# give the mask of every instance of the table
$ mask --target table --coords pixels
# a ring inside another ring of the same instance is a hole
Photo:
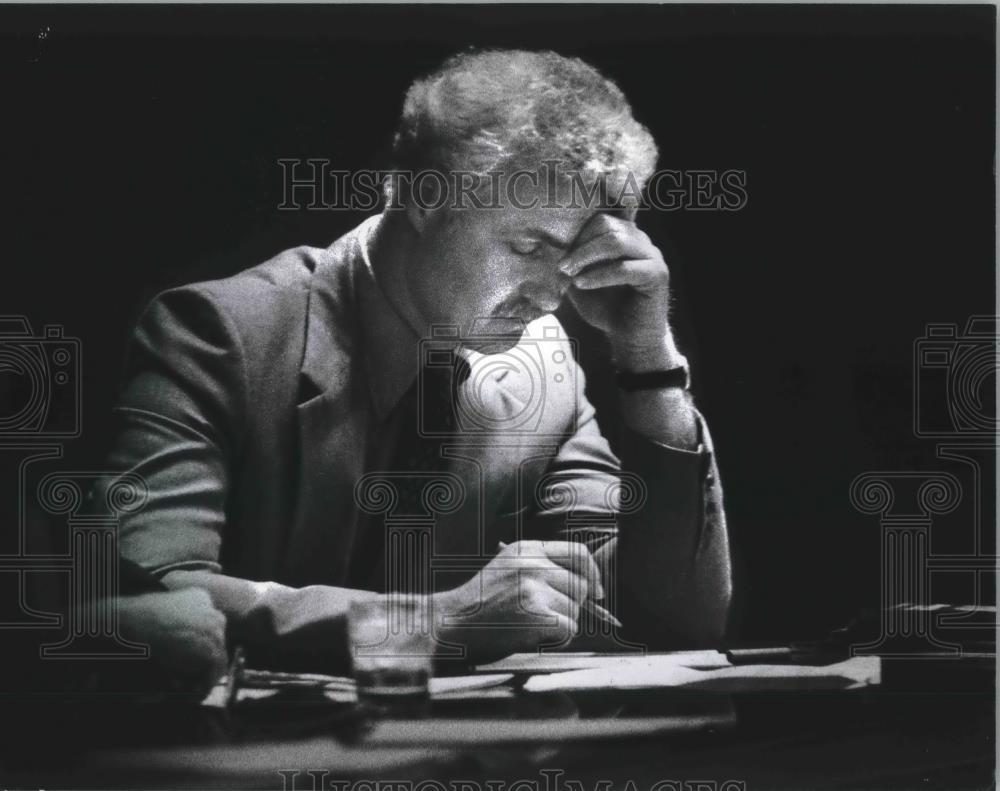
[[[713,725],[653,736],[600,737],[565,742],[557,728],[546,739],[533,734],[519,742],[468,744],[368,744],[372,721],[351,716],[345,707],[323,706],[305,696],[290,696],[266,711],[227,713],[180,702],[141,703],[109,701],[69,707],[54,700],[33,704],[30,711],[7,712],[7,721],[21,723],[21,738],[7,734],[4,787],[63,788],[270,788],[285,791],[412,791],[644,791],[729,791],[819,788],[991,788],[995,763],[994,688],[981,677],[972,684],[923,684],[905,689],[877,688],[837,692],[716,694],[670,691],[516,694],[509,698],[434,702],[428,710],[402,713],[398,718],[426,724],[429,734],[435,721],[465,719],[471,732],[489,722],[528,723],[542,719],[597,722],[710,712]]]

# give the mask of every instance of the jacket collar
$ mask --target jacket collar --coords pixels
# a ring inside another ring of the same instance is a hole
[[[339,384],[343,386],[345,373],[352,368],[366,379],[375,412],[380,419],[387,416],[416,378],[419,365],[420,338],[395,310],[376,281],[368,251],[368,241],[383,215],[374,215],[337,240],[326,250],[311,279],[306,343],[302,371],[320,392],[327,392]]]
[[[358,280],[358,291],[361,329],[364,340],[364,355],[365,373],[378,418],[385,418],[415,381],[420,367],[421,338],[394,308],[377,281],[369,254],[371,237],[377,229],[383,215],[377,215],[366,220],[357,230],[357,241],[360,260],[360,274]]]

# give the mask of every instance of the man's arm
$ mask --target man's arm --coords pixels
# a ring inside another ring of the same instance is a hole
[[[256,582],[224,574],[219,558],[226,521],[226,505],[246,430],[248,378],[240,337],[230,318],[209,294],[195,286],[170,291],[157,298],[140,319],[130,344],[124,389],[116,413],[118,424],[110,458],[110,468],[140,475],[149,491],[144,507],[122,518],[119,534],[121,554],[144,567],[174,590],[194,586],[208,590],[215,606],[227,616],[229,641],[243,644],[255,664],[295,669],[345,669],[350,665],[346,637],[346,614],[352,600],[378,594],[319,585],[297,589],[271,582]]]
[[[621,417],[626,430],[620,450],[622,469],[631,476],[645,502],[620,509],[620,537],[598,550],[599,561],[617,576],[621,613],[627,636],[655,647],[684,647],[716,643],[724,634],[731,593],[731,568],[721,489],[710,434],[684,386],[652,386],[620,392]],[[660,252],[630,219],[597,214],[559,266],[571,282],[568,295],[583,319],[606,334],[617,370],[639,375],[674,369],[687,363],[675,347],[669,324],[669,272]],[[605,448],[596,444],[592,432],[581,432],[568,443],[569,453],[578,458],[604,458]],[[623,478],[623,493],[630,489],[630,481]],[[593,412],[588,403],[583,408],[588,416]]]
[[[647,515],[639,513],[622,515],[626,528],[616,550],[619,573],[636,582],[624,591],[623,608],[636,614],[632,622],[651,620],[660,627],[646,634],[655,644],[668,645],[683,639],[693,645],[712,645],[723,638],[732,593],[731,564],[719,476],[709,431],[686,387],[674,386],[620,391],[621,417],[631,435],[622,450],[624,467],[649,477]],[[687,367],[687,360],[679,353],[668,326],[661,344],[638,350],[620,344],[612,353],[618,370],[641,374]],[[652,514],[670,515],[671,542],[658,541],[649,520]],[[653,580],[663,572],[671,580],[669,596],[641,586],[641,580]],[[674,481],[665,488],[656,484],[660,481]],[[663,463],[671,469],[656,469]]]
[[[594,551],[608,588],[616,590],[616,609],[624,625],[623,636],[656,649],[683,648],[717,644],[724,634],[731,595],[731,569],[721,487],[709,430],[687,393],[683,394],[683,409],[668,415],[658,415],[654,425],[676,429],[670,445],[639,433],[627,421],[618,459],[600,432],[593,407],[585,397],[582,374],[578,380],[578,424],[576,432],[560,449],[544,488],[533,534],[549,534],[572,540],[586,540]],[[616,531],[608,526],[609,492],[617,496]],[[692,425],[695,442],[684,448],[687,427]],[[630,394],[622,394],[624,411]],[[590,521],[585,518],[589,512],[599,517]]]
[[[116,413],[120,420],[108,467],[142,477],[149,493],[144,507],[123,517],[119,533],[121,554],[144,567],[174,590],[195,586],[208,590],[214,605],[226,615],[228,641],[244,645],[251,664],[286,669],[341,673],[349,669],[351,656],[346,621],[352,600],[381,598],[373,592],[322,585],[295,588],[274,582],[242,579],[225,573],[221,561],[223,540],[242,540],[239,524],[227,524],[226,502],[232,495],[252,398],[246,360],[237,328],[213,296],[196,286],[161,294],[140,320],[131,344],[125,390]],[[446,639],[466,643],[471,657],[495,658],[559,639],[575,623],[580,599],[585,597],[588,578],[597,586],[598,571],[589,555],[570,545],[534,546],[510,547],[465,585],[431,596],[434,614]],[[525,616],[526,601],[535,620],[541,617],[546,625],[529,629],[515,628]],[[495,624],[510,622],[511,629],[497,629]],[[579,583],[567,584],[567,570]]]
[[[625,425],[644,437],[669,447],[695,451],[701,443],[702,429],[690,393],[685,387],[672,386],[646,388],[620,391],[621,416]],[[633,349],[624,346],[613,351],[614,365],[620,370],[638,374],[671,370],[687,366],[687,361],[677,348],[669,328],[662,341],[651,348]]]
[[[626,583],[620,587],[625,636],[642,640],[657,648],[713,646],[724,637],[732,592],[731,563],[721,484],[710,435],[701,414],[691,405],[691,417],[696,423],[701,440],[695,451],[668,447],[629,430],[621,448],[623,469],[637,474],[645,483],[645,504],[636,512],[621,514],[621,535],[616,545],[604,551],[613,551],[617,572]],[[610,559],[601,557],[603,565]]]

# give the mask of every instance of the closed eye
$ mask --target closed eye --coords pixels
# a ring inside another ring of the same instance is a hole
[[[543,251],[544,245],[540,240],[516,240],[509,245],[517,254],[528,257],[539,257]]]

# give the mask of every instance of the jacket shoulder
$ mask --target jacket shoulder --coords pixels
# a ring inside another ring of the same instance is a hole
[[[201,318],[186,316],[184,324],[203,323],[205,315],[211,316],[211,326],[202,326],[202,332],[229,336],[229,342],[238,348],[251,380],[289,374],[299,366],[303,358],[308,321],[310,295],[314,290],[317,276],[334,284],[334,290],[346,291],[349,262],[330,249],[302,246],[283,251],[264,263],[222,279],[197,282],[171,289],[159,295],[156,301],[171,308],[171,314],[194,309],[203,314]]]
[[[189,290],[208,297],[238,324],[251,328],[255,325],[273,326],[274,320],[289,316],[288,308],[305,303],[313,275],[326,259],[327,251],[317,248],[302,246],[283,251],[263,263],[225,278],[193,283],[171,291]]]

